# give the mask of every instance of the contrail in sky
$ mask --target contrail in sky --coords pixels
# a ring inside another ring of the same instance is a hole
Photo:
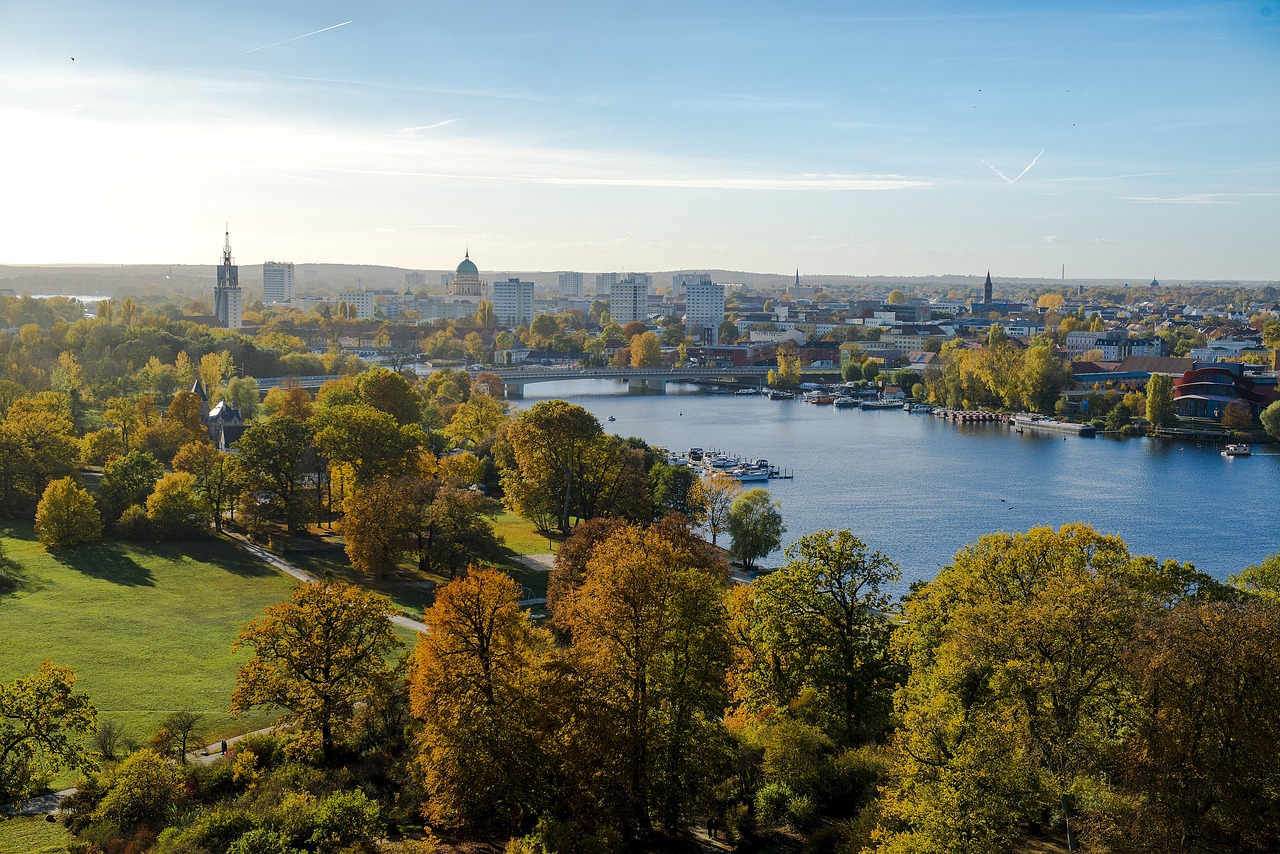
[[[242,52],[243,55],[278,46],[331,30],[347,25],[354,22],[350,20],[344,22],[275,43],[255,48]]]
[[[984,160],[979,160],[1008,184],[1014,184],[1029,172],[1036,164],[1045,151],[1043,148],[1025,168],[1021,171],[1017,177],[1011,179],[997,168]]]

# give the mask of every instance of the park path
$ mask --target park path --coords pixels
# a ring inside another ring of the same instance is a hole
[[[234,533],[226,532],[227,536],[240,547],[274,568],[302,582],[314,582],[319,580],[316,576],[292,564],[271,552],[249,541],[246,537]],[[401,627],[414,631],[424,633],[428,631],[427,626],[423,622],[401,615],[397,615],[390,618],[392,623]]]

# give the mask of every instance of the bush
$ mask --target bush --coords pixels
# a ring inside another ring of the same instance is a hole
[[[300,850],[289,846],[284,837],[272,830],[261,828],[257,828],[247,832],[232,844],[227,850],[227,854],[303,854]]]
[[[156,854],[176,854],[180,852],[206,851],[210,854],[225,854],[231,845],[254,828],[255,822],[244,811],[229,809],[216,809],[200,815],[194,822],[184,829],[169,828],[163,835]]]
[[[374,843],[383,833],[378,805],[358,789],[353,791],[335,793],[319,803],[312,817],[313,830],[310,841],[319,851],[358,850],[373,850]]]
[[[153,539],[153,531],[151,523],[143,507],[136,504],[127,508],[116,522],[115,529],[116,534],[122,538],[133,541],[148,541]]]
[[[193,476],[185,472],[171,472],[163,476],[156,484],[152,493],[146,500],[146,515],[156,535],[161,538],[177,539],[203,535],[207,533],[211,523],[211,513],[208,504],[196,490]]]
[[[161,826],[182,795],[183,790],[178,772],[163,756],[154,750],[147,748],[132,754],[108,774],[102,775],[106,792],[92,816],[95,821],[109,822],[124,828],[132,829],[142,825]]]

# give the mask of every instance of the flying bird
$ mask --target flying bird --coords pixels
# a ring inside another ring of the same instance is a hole
[[[354,22],[350,20],[311,32],[270,44],[244,51],[239,55],[244,55],[278,46],[322,33],[345,26]]]

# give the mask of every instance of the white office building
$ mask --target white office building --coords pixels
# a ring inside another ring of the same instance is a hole
[[[563,272],[559,274],[559,294],[563,297],[578,297],[582,295],[583,279],[583,274],[580,272]]]
[[[637,321],[644,322],[648,316],[648,302],[649,276],[640,274],[628,274],[623,280],[614,284],[610,296],[610,313],[612,320],[620,324]]]
[[[725,285],[712,283],[708,275],[696,280],[685,281],[686,297],[686,307],[685,322],[687,335],[698,342],[714,345],[719,343],[717,339],[718,329],[725,319]]]
[[[263,302],[269,304],[289,304],[294,298],[295,281],[294,264],[290,262],[279,262],[269,261],[263,263]]]
[[[504,281],[494,281],[492,285],[493,305],[494,314],[498,322],[504,326],[513,327],[532,322],[534,314],[534,283],[516,278],[510,278]]]

